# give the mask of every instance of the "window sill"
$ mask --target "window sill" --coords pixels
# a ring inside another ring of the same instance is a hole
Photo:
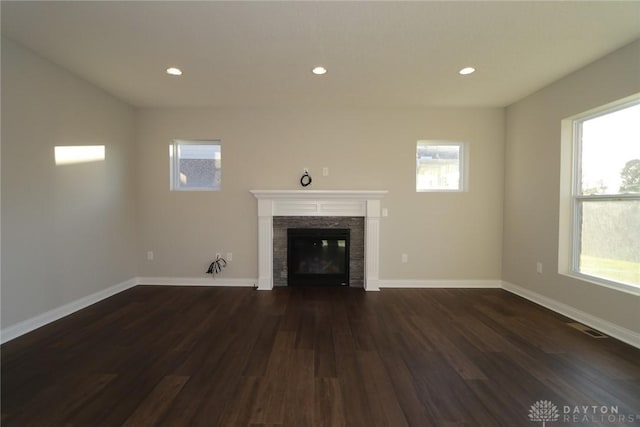
[[[452,190],[446,189],[416,189],[417,194],[418,193],[463,193],[468,191],[464,189],[450,189]]]
[[[171,192],[213,192],[220,191],[220,188],[209,188],[203,187],[205,188],[178,188],[180,189],[174,188],[170,189]]]
[[[601,278],[580,273],[576,272],[564,273],[560,272],[561,275],[586,282],[596,285],[604,287],[637,296],[640,296],[640,286],[636,285],[629,284],[611,281]]]

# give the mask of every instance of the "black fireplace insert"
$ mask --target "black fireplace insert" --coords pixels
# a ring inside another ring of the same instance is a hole
[[[322,228],[288,228],[287,233],[288,239],[287,254],[288,286],[295,286],[306,285],[313,286],[345,286],[349,284],[349,263],[350,229]]]

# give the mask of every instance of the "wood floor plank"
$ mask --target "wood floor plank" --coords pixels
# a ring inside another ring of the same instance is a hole
[[[121,374],[98,394],[95,399],[79,411],[77,418],[86,424],[91,424],[91,420],[98,419],[99,423],[94,421],[95,426],[106,426],[121,425],[136,410],[162,378],[172,372],[179,362],[181,356],[173,352],[167,352],[158,354],[140,349],[130,355],[129,363],[122,366]]]
[[[330,320],[328,317],[322,317],[319,321],[318,329],[316,327],[316,334],[314,346],[315,358],[314,360],[315,368],[314,372],[316,377],[325,378],[337,378],[336,363],[336,359],[333,335]]]
[[[271,351],[268,357],[268,363],[265,378],[266,382],[262,394],[268,396],[268,404],[265,404],[264,417],[268,422],[284,424],[285,412],[286,394],[288,373],[290,368],[289,364],[290,354],[294,349],[295,343],[295,333],[281,330],[277,334]]]
[[[252,417],[256,403],[256,399],[259,392],[261,379],[257,377],[242,377],[238,385],[238,391],[226,406],[218,425],[232,426],[235,425],[247,425],[253,420]]]
[[[202,371],[194,375],[196,382],[194,388],[189,391],[193,393],[190,399],[195,399],[199,405],[188,421],[189,425],[198,426],[207,426],[216,425],[222,419],[227,410],[243,391],[247,378],[242,376],[242,372],[247,363],[251,350],[254,346],[260,332],[264,316],[259,316],[251,316],[247,319],[234,319],[234,323],[238,328],[227,329],[227,333],[231,338],[222,356],[214,362],[210,363],[206,362]],[[196,395],[203,387],[207,388],[207,396]],[[175,421],[185,423],[184,419],[175,419]],[[238,316],[246,317],[243,313],[237,313]],[[212,384],[211,378],[217,379]],[[241,330],[240,325],[244,325]]]
[[[42,389],[36,396],[32,396],[33,400],[27,401],[26,404],[14,409],[13,416],[3,420],[2,425],[11,425],[14,419],[21,420],[15,425],[37,425],[43,413],[48,414],[48,423],[57,424],[62,424],[66,418],[70,416],[85,404],[90,401],[107,385],[117,376],[110,374],[96,374],[84,377],[75,375],[68,378],[60,378],[55,382]]]
[[[278,316],[267,315],[264,320],[261,326],[260,332],[254,345],[250,352],[247,363],[243,371],[243,376],[264,376],[267,370],[268,360],[264,355],[270,352],[273,346],[274,340],[278,330],[280,320]]]
[[[441,328],[435,328],[423,319],[416,316],[411,316],[410,320],[418,330],[422,332],[426,340],[430,341],[438,352],[446,354],[448,363],[455,368],[458,373],[465,379],[471,380],[476,379],[486,379],[486,376],[470,357],[458,348],[453,342],[450,336],[454,334],[455,330],[450,327],[445,329]],[[464,340],[461,336],[458,340]]]
[[[303,350],[312,350],[314,347],[316,325],[315,324],[315,314],[311,308],[300,311],[300,314],[298,320],[298,325],[296,331],[296,337],[295,348]]]
[[[414,426],[430,426],[435,425],[421,401],[411,374],[408,369],[403,357],[404,349],[410,346],[405,344],[402,336],[396,332],[396,316],[377,316],[371,319],[372,334],[377,345],[379,355],[391,382],[395,396],[409,425]]]
[[[293,426],[307,427],[314,426],[315,383],[313,351],[296,349],[290,352],[288,378],[285,396],[285,402],[286,410],[283,424]]]
[[[123,427],[153,426],[157,424],[158,420],[162,417],[174,398],[178,394],[190,377],[170,375],[164,377],[145,399],[139,405],[136,410],[124,423]]]
[[[346,425],[344,402],[339,382],[337,378],[325,378],[321,377],[315,379],[314,392],[314,425],[321,427],[342,427]]]
[[[537,400],[548,400],[557,405],[615,405],[622,415],[640,413],[640,350],[610,338],[594,339],[566,325],[568,319],[500,289],[386,289],[376,294],[343,287],[281,288],[265,293],[246,288],[137,286],[0,346],[1,382],[0,421],[3,426],[204,426],[464,426],[523,426],[532,424],[527,415]],[[595,426],[625,425],[625,421],[589,423]]]
[[[374,421],[374,425],[389,426],[398,426],[396,427],[408,426],[406,418],[398,401],[391,381],[387,372],[377,352],[371,351],[359,351],[358,354],[359,363],[366,375],[363,375],[364,386],[371,410]]]
[[[348,326],[348,318],[346,305],[339,301],[335,305],[335,313],[337,314],[332,328],[334,340],[334,345],[336,356],[336,368],[341,387],[341,393],[345,401],[345,406],[350,409],[346,412],[347,425],[373,425],[373,419],[366,396],[364,385],[362,378],[363,373],[358,363],[356,352],[355,343]],[[347,322],[342,322],[343,318]]]

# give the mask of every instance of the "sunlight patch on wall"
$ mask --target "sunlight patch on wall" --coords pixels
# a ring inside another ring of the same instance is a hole
[[[101,161],[105,160],[105,145],[97,145],[95,146],[55,146],[54,149],[55,165],[65,165]]]

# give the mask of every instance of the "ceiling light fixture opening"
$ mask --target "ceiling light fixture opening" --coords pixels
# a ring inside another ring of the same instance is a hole
[[[464,67],[466,68],[462,68],[459,72],[460,75],[468,75],[473,73],[477,70],[475,68],[471,67]]]
[[[178,76],[182,75],[182,70],[178,69],[180,68],[172,67],[171,67],[166,69],[166,73],[170,75]]]
[[[327,73],[327,69],[325,67],[319,66],[317,66],[312,69],[312,73],[318,75],[322,75]]]

